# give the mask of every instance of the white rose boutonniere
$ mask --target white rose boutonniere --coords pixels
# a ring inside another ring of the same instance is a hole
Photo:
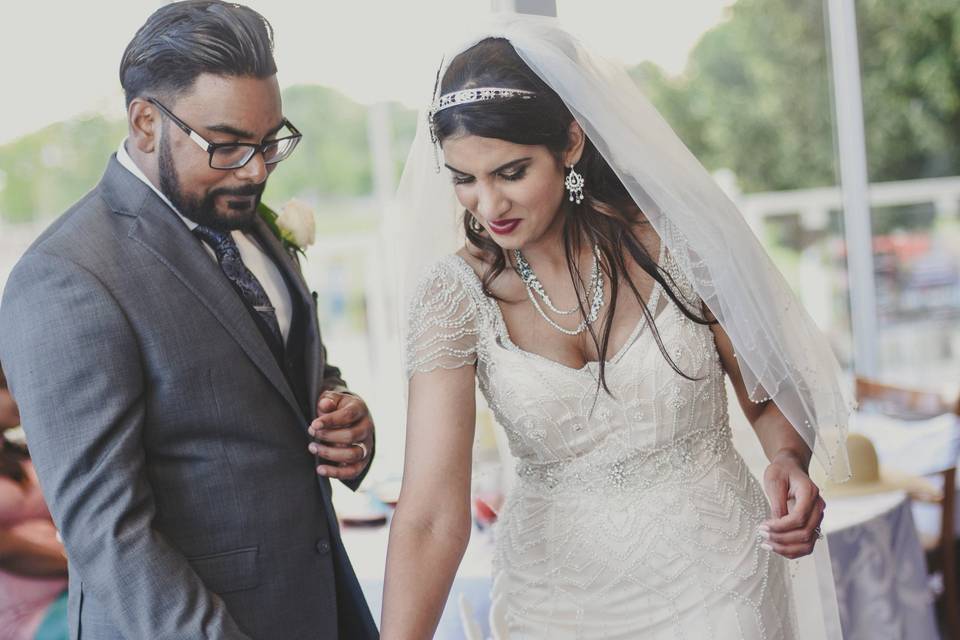
[[[314,211],[309,205],[299,199],[292,199],[282,207],[279,214],[261,202],[259,209],[260,215],[279,239],[288,247],[304,255],[306,248],[315,243],[316,229]]]

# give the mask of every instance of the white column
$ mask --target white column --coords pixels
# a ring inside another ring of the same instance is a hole
[[[557,5],[556,0],[491,0],[491,9],[494,11],[513,11],[520,13],[550,16],[554,17],[557,16]]]
[[[949,218],[960,217],[960,196],[957,194],[952,194],[937,199],[934,203],[936,217]]]
[[[392,124],[389,104],[385,102],[377,102],[368,108],[367,127],[372,164],[374,193],[380,204],[385,205],[393,198],[395,186],[395,168],[392,155]]]
[[[847,249],[848,283],[850,294],[854,348],[854,370],[858,375],[875,376],[879,370],[879,349],[870,210],[868,194],[868,183],[856,17],[854,0],[825,0],[827,4],[832,62],[838,150],[843,198],[844,223]]]

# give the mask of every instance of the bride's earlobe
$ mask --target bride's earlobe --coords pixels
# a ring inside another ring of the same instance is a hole
[[[564,165],[568,167],[577,163],[581,157],[585,143],[586,136],[582,128],[576,120],[572,120],[568,129],[568,147],[564,154]]]

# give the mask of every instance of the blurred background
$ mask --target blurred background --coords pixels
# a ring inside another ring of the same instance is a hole
[[[551,7],[569,29],[600,53],[620,61],[684,141],[730,195],[822,329],[846,370],[950,397],[960,386],[960,5],[954,0],[858,0],[846,34],[830,33],[831,2],[783,0],[558,0],[527,5]],[[406,0],[402,2],[255,0],[246,2],[273,23],[285,114],[305,135],[299,149],[272,176],[263,200],[276,208],[295,196],[315,207],[319,235],[304,264],[307,280],[319,294],[320,323],[331,360],[342,368],[349,385],[372,405],[378,428],[378,458],[367,485],[398,479],[403,464],[402,388],[393,299],[387,288],[389,240],[380,230],[415,129],[418,108],[428,101],[445,40],[494,8],[523,8],[524,0]],[[46,226],[99,180],[107,160],[127,133],[117,71],[121,53],[134,32],[162,1],[20,3],[3,11],[4,100],[0,122],[0,288],[21,253]],[[495,452],[498,433],[488,415],[480,414],[478,462]],[[867,269],[847,268],[857,254]]]
[[[849,295],[859,282],[848,277],[844,206],[839,185],[838,133],[827,12],[823,3],[776,0],[556,1],[556,10],[566,26],[603,54],[621,61],[685,142],[735,200],[818,324],[827,332],[842,364],[852,367],[854,347]],[[353,387],[376,405],[381,437],[377,474],[400,472],[402,419],[388,395],[398,391],[383,363],[396,361],[396,337],[390,333],[394,314],[383,281],[381,222],[413,136],[418,108],[428,99],[445,40],[491,8],[489,0],[437,0],[303,3],[253,0],[248,3],[273,22],[285,114],[305,133],[304,142],[271,178],[264,199],[276,208],[294,196],[311,203],[317,212],[318,242],[308,252],[305,267],[311,286],[319,292],[321,323],[328,349]],[[960,5],[950,0],[859,0],[857,11],[875,295],[874,375],[893,382],[953,391],[960,383]],[[126,122],[117,74],[120,55],[135,30],[161,1],[25,3],[13,11],[0,44],[6,87],[0,131],[0,287],[21,253],[42,229],[97,182],[109,157],[126,133]]]

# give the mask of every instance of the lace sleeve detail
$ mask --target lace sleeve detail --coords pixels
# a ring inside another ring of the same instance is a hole
[[[477,302],[463,280],[449,262],[443,261],[434,266],[420,282],[409,307],[405,360],[405,367],[408,378],[417,373],[426,373],[438,368],[453,369],[476,363],[480,320]]]

